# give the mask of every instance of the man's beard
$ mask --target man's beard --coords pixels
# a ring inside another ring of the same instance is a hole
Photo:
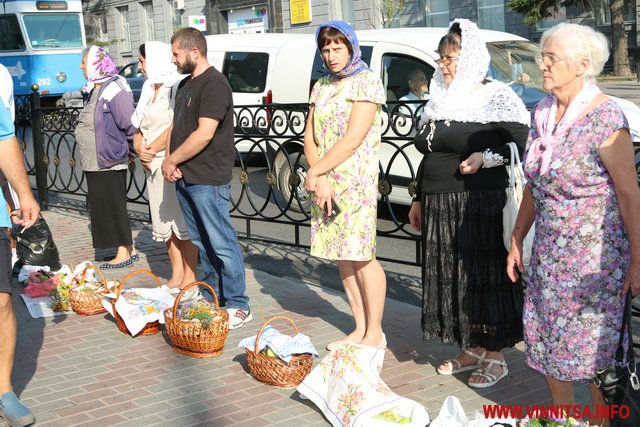
[[[186,57],[184,63],[177,66],[177,69],[180,74],[191,74],[195,71],[196,67],[196,62],[192,61],[190,57]]]

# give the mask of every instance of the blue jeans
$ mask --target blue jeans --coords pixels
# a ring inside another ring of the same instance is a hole
[[[244,264],[235,230],[230,221],[229,209],[230,191],[230,185],[215,186],[185,183],[183,179],[176,182],[176,189],[190,238],[199,250],[201,263],[205,276],[204,281],[212,286],[218,296],[221,305],[231,308],[249,309],[246,287]]]

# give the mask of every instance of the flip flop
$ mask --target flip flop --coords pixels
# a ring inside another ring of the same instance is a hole
[[[133,261],[132,257],[122,262],[115,264],[108,263],[104,263],[99,266],[100,269],[115,269],[124,268],[133,265],[134,259]]]
[[[507,376],[509,372],[506,362],[507,361],[488,358],[485,358],[484,361],[489,363],[486,367],[480,368],[472,373],[469,379],[476,377],[481,377],[486,379],[490,381],[480,383],[468,382],[468,386],[474,388],[480,389],[487,388],[494,386],[499,381]],[[488,373],[494,364],[502,366],[502,372],[498,377],[494,374]]]
[[[107,256],[100,260],[100,261],[105,262],[109,262],[115,259],[115,256]],[[131,255],[130,259],[133,261],[138,261],[139,259],[139,254],[137,253],[132,255]]]
[[[467,349],[466,349],[455,358],[447,360],[441,364],[446,364],[451,370],[444,370],[439,367],[437,368],[437,372],[442,375],[453,375],[459,373],[475,370],[482,368],[482,364],[485,359],[486,351],[479,355]],[[463,366],[459,358],[463,353],[468,355],[478,360],[477,364]],[[454,364],[456,365],[454,368]]]

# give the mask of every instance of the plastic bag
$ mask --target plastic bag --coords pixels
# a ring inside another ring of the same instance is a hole
[[[54,241],[48,225],[43,217],[39,217],[37,221],[30,227],[22,232],[19,227],[13,227],[13,237],[16,242],[16,249],[19,263],[26,265],[48,266],[51,270],[56,271],[61,268],[59,253]]]
[[[27,285],[25,289],[25,293],[32,298],[48,297],[52,289],[56,288],[59,282],[59,276],[45,271],[37,271],[30,274],[27,280]]]

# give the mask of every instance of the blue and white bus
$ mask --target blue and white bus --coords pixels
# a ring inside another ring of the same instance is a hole
[[[85,44],[85,34],[80,0],[31,1],[13,0],[0,0],[0,63],[6,66],[13,79],[15,95],[30,94],[32,84],[38,84],[41,95],[57,99],[65,92],[78,91],[86,82],[80,69],[81,53]]]

